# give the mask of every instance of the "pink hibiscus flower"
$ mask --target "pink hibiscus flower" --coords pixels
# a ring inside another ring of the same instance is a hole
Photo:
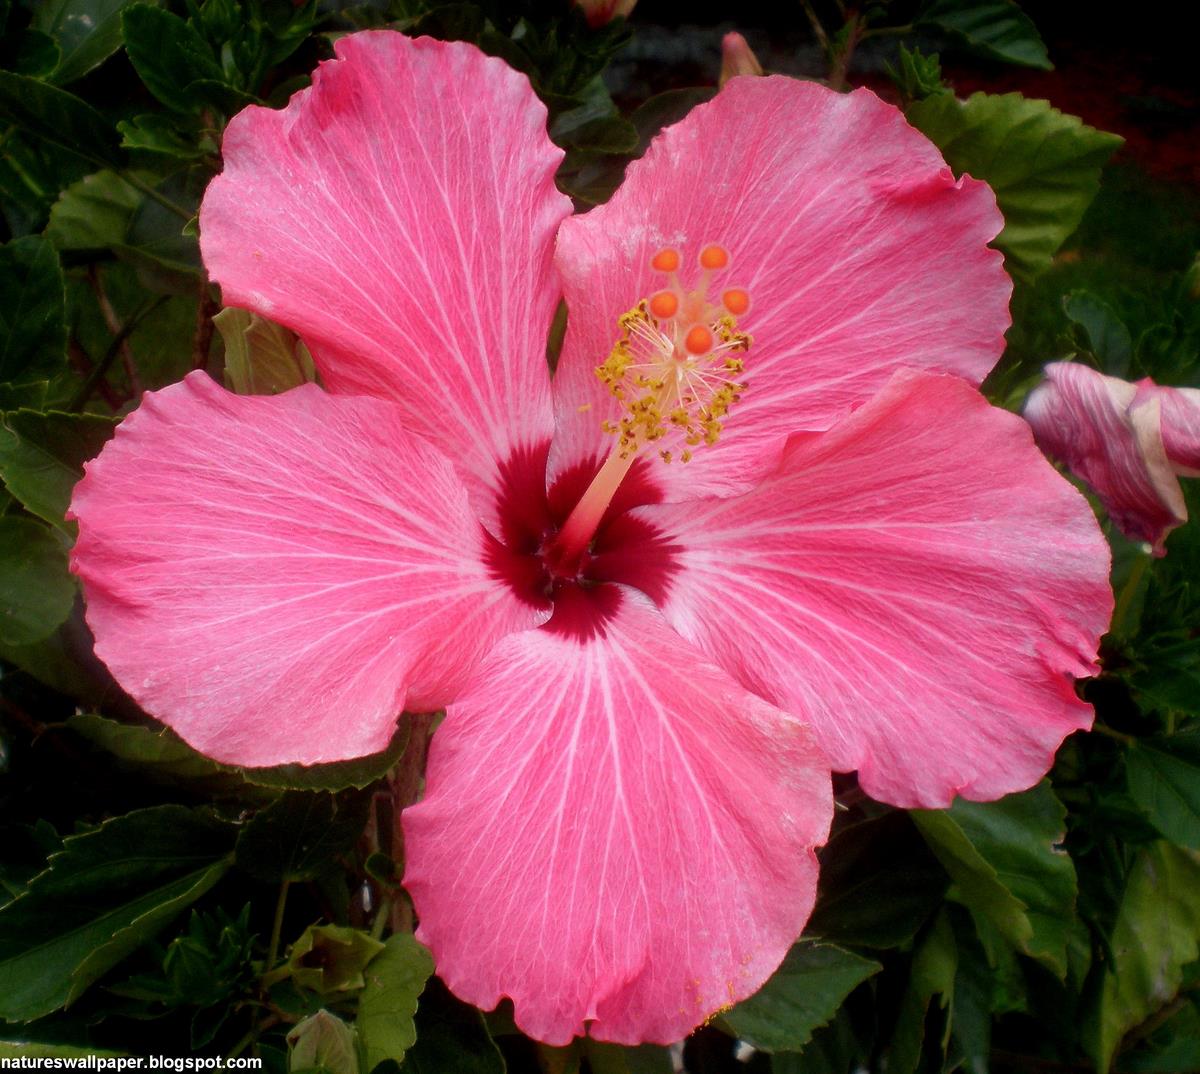
[[[1094,488],[1116,526],[1132,539],[1149,543],[1155,556],[1165,555],[1165,537],[1189,517],[1177,476],[1200,476],[1200,389],[1161,387],[1147,377],[1135,383],[1104,375],[1080,363],[1060,362],[1045,366],[1046,380],[1029,395],[1024,411],[1041,446]]]
[[[760,986],[801,930],[815,898],[815,854],[830,825],[829,769],[856,770],[868,793],[901,805],[945,806],[955,794],[988,799],[1036,782],[1065,735],[1091,721],[1071,678],[1089,674],[1110,607],[1106,547],[1084,500],[1045,462],[1020,418],[991,408],[974,388],[1000,354],[1010,287],[990,241],[1002,224],[987,186],[952,176],[933,146],[867,90],[843,96],[791,78],[740,78],[656,141],[608,205],[576,218],[553,182],[560,156],[527,79],[472,47],[375,32],[349,36],[283,112],[250,107],[227,128],[224,173],[210,185],[201,213],[203,257],[227,300],[289,325],[311,346],[325,383],[266,398],[232,396],[200,374],[147,397],[88,471],[73,500],[81,531],[75,554],[100,655],[139,703],[208,755],[240,765],[329,762],[382,749],[401,710],[447,709],[430,754],[424,800],[404,813],[407,885],[441,976],[460,997],[487,1009],[509,995],[523,1030],[553,1044],[585,1032],[615,1042],[670,1041]],[[544,361],[547,330],[562,295],[571,309],[565,346],[553,382]]]

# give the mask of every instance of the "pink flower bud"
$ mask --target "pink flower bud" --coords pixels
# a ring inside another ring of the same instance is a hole
[[[722,62],[719,77],[719,87],[723,87],[732,78],[744,75],[760,76],[764,74],[763,68],[743,36],[735,31],[725,35],[722,41]]]
[[[605,25],[617,17],[628,17],[638,0],[574,0],[576,6],[582,10],[589,25],[594,29]]]

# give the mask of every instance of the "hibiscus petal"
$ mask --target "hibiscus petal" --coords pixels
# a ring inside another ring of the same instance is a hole
[[[71,508],[81,527],[72,565],[83,581],[97,652],[131,696],[199,750],[223,762],[252,766],[335,761],[368,754],[386,746],[402,708],[433,709],[449,700],[482,653],[507,631],[528,628],[538,615],[487,574],[484,532],[450,463],[428,444],[405,434],[399,408],[382,400],[331,397],[311,385],[274,397],[236,397],[197,372],[181,383],[145,397],[78,484]]]
[[[1108,547],[1084,498],[1045,462],[1020,418],[989,406],[975,390],[955,377],[902,372],[874,399],[826,433],[798,437],[789,445],[779,472],[743,497],[638,509],[673,547],[675,569],[662,608],[671,623],[755,693],[808,720],[837,770],[858,769],[861,783],[871,796],[902,806],[945,807],[955,794],[983,801],[1029,786],[1047,771],[1064,735],[1090,724],[1092,710],[1073,693],[1072,677],[1092,674],[1098,642],[1111,614]]]
[[[658,476],[670,499],[747,489],[776,463],[788,432],[823,429],[872,395],[901,365],[955,373],[978,385],[1002,353],[1011,287],[998,252],[987,247],[1004,223],[989,187],[966,176],[957,182],[932,143],[906,123],[901,113],[863,88],[845,96],[810,82],[773,77],[736,80],[656,140],[609,203],[562,225],[557,256],[571,317],[555,384],[556,418],[560,431],[552,466],[556,472],[608,448],[599,426],[612,404],[592,371],[617,339],[616,317],[662,285],[648,261],[663,246],[677,247],[684,257],[683,282],[688,285],[702,243],[717,242],[728,248],[732,263],[721,280],[749,290],[752,306],[738,324],[754,337],[745,365],[749,388],[730,416],[719,444],[699,451],[687,466],[657,466]]]
[[[1152,385],[1147,388],[1105,375],[1079,363],[1061,362],[1046,366],[1046,381],[1033,390],[1023,411],[1043,449],[1064,463],[1095,490],[1116,526],[1133,539],[1150,543],[1156,556],[1165,554],[1164,541],[1168,533],[1187,519],[1186,505],[1164,443],[1164,404],[1174,408],[1175,400]],[[1186,455],[1186,424],[1180,422],[1184,449]]]
[[[682,1037],[712,1012],[755,991],[779,963],[807,919],[815,896],[816,863],[812,848],[827,837],[831,811],[828,767],[805,727],[742,689],[683,642],[639,594],[603,586],[607,621],[590,620],[593,631],[562,628],[559,616],[543,629],[510,636],[497,645],[433,738],[424,801],[402,814],[409,858],[405,880],[421,920],[417,936],[432,949],[439,974],[460,997],[486,1009],[510,995],[518,1025],[536,1038],[558,1045],[586,1031],[603,1040],[669,1042]]]
[[[203,257],[227,304],[246,307],[296,330],[312,349],[325,384],[333,392],[392,397],[403,409],[409,428],[431,440],[489,488],[497,487],[497,466],[520,448],[546,442],[552,430],[545,351],[548,328],[561,292],[551,260],[555,234],[571,203],[555,189],[553,176],[562,155],[546,134],[546,112],[524,76],[467,44],[408,38],[393,32],[364,32],[337,41],[337,59],[319,67],[312,87],[295,95],[284,111],[248,107],[228,124],[222,149],[226,169],[208,187],[200,215]]]
[[[1200,476],[1200,389],[1160,386],[1147,379],[1138,382],[1134,406],[1138,408],[1144,400],[1155,399],[1159,401],[1161,418],[1160,429],[1164,447],[1168,458],[1175,471],[1186,476]]]

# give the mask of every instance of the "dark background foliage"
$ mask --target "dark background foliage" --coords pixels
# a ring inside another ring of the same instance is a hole
[[[998,241],[1016,282],[1008,352],[986,387],[996,404],[1018,408],[1046,361],[1073,356],[1118,376],[1200,384],[1200,209],[1193,46],[1165,7],[969,0],[682,3],[642,0],[631,19],[594,30],[562,0],[178,1],[0,0],[0,828],[0,1056],[94,1053],[260,1055],[272,1071],[323,1069],[335,1074],[497,1074],[523,1071],[666,1074],[678,1059],[659,1046],[541,1048],[519,1034],[505,1009],[482,1015],[447,994],[412,935],[393,811],[417,796],[431,719],[404,720],[389,751],[356,764],[250,773],[222,768],[197,755],[138,711],[95,659],[66,557],[74,526],[63,517],[74,481],[139,395],[201,367],[240,391],[278,391],[313,376],[302,348],[285,332],[221,308],[199,261],[194,216],[229,117],[251,100],[282,105],[343,32],[370,25],[473,41],[528,74],[551,111],[551,134],[568,152],[559,181],[583,210],[607,197],[655,132],[716,91],[722,32],[742,30],[767,69],[875,89],[902,106],[956,168],[993,182],[1009,226]],[[877,804],[840,776],[835,833],[825,850],[818,906],[805,935],[764,990],[696,1032],[683,1052],[692,1074],[1100,1070],[1168,1074],[1200,1069],[1200,530],[1194,522],[1171,535],[1166,559],[1152,560],[1104,523],[1113,545],[1117,608],[1099,676],[1081,687],[1098,712],[1096,730],[1070,738],[1045,782],[999,802],[909,813]]]

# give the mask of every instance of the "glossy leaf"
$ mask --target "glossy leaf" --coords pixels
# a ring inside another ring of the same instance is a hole
[[[57,374],[64,365],[66,340],[65,293],[62,271],[54,248],[42,238],[31,236],[14,240],[0,247],[0,382],[25,382]]]
[[[25,893],[0,911],[0,1019],[25,1020],[47,1014],[81,993],[89,984],[139,946],[151,939],[172,917],[211,888],[229,865],[232,834],[228,824],[174,804],[141,810],[110,820],[97,829],[65,839],[63,849],[51,857],[48,869],[33,880]]]
[[[1034,24],[1013,0],[933,0],[923,7],[918,16],[918,25],[933,26],[948,32],[964,41],[972,51],[989,58],[1044,70],[1052,69],[1045,46]]]
[[[882,969],[881,963],[861,957],[834,945],[802,940],[791,949],[780,967],[759,991],[721,1016],[722,1021],[736,1036],[765,1051],[799,1051],[809,1042],[815,1029],[830,1021],[849,994],[860,984]]]
[[[935,94],[909,106],[906,118],[937,145],[957,175],[965,173],[992,185],[1006,224],[994,244],[1005,253],[1007,270],[1018,279],[1030,280],[1049,267],[1052,257],[1077,226],[1098,190],[1100,170],[1122,141],[1120,137],[1085,125],[1080,119],[1060,112],[1045,101],[1027,99],[1016,93],[996,96],[976,92],[964,102],[949,94]]]
[[[1112,960],[1098,968],[1094,1003],[1084,1027],[1082,1044],[1099,1071],[1107,1071],[1124,1034],[1166,1006],[1174,998],[1183,979],[1183,967],[1200,956],[1200,862],[1195,854],[1160,841],[1141,851],[1129,873],[1110,942]]]
[[[85,75],[119,49],[122,43],[121,13],[131,0],[48,0],[35,6],[32,26],[56,39],[61,50],[61,58],[53,73],[52,80],[61,84],[69,83]]]
[[[390,937],[384,949],[371,960],[365,971],[366,983],[359,1000],[357,1024],[364,1045],[367,1070],[373,1070],[378,1063],[388,1060],[400,1061],[416,1039],[415,1015],[418,999],[433,971],[433,961],[428,951],[409,934],[397,933]]]
[[[1092,293],[1085,291],[1073,291],[1063,298],[1063,306],[1065,314],[1082,332],[1088,347],[1096,357],[1103,372],[1111,376],[1125,378],[1129,376],[1133,354],[1133,343],[1129,330],[1110,306]]]
[[[11,123],[34,137],[71,152],[101,165],[121,165],[115,129],[94,109],[79,97],[31,77],[0,71],[0,122]]]
[[[1171,842],[1200,851],[1200,728],[1192,728],[1173,735],[1139,739],[1126,751],[1125,762],[1130,793],[1158,830]]]
[[[264,787],[270,787],[301,791],[336,791],[365,788],[384,776],[397,763],[404,751],[409,738],[409,722],[402,718],[386,750],[353,760],[313,766],[291,764],[265,768],[242,768],[234,769],[249,783]]]
[[[990,922],[1011,944],[1045,964],[1059,976],[1066,974],[1066,949],[1077,889],[1074,865],[1060,844],[1065,836],[1065,810],[1045,781],[1030,790],[988,804],[958,800],[949,810],[912,812],[913,819],[956,884],[951,894],[976,915]]]
[[[125,244],[132,216],[146,197],[114,172],[106,170],[86,176],[63,191],[50,213],[50,220],[45,232],[46,236],[60,251],[93,252],[105,250]]]
[[[237,864],[255,877],[268,881],[312,879],[352,846],[361,832],[366,821],[369,797],[357,792],[346,792],[340,795],[289,791],[257,814],[239,835],[236,851]]]
[[[169,108],[182,113],[198,112],[204,102],[190,87],[199,80],[221,84],[224,75],[210,46],[190,23],[166,10],[141,3],[128,7],[122,14],[126,51],[140,78],[153,95]]]
[[[116,420],[99,415],[56,412],[40,413],[29,409],[0,414],[0,475],[9,491],[28,511],[67,533],[73,532],[75,526],[64,519],[74,485],[82,476],[84,462],[96,456],[116,428]]]
[[[70,614],[75,595],[75,584],[68,572],[64,546],[42,523],[29,518],[11,515],[0,518],[0,644],[8,646],[27,646],[49,637]]]

